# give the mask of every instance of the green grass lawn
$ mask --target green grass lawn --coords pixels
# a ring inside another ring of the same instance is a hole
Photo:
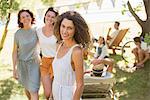
[[[119,98],[119,100],[150,100],[149,97],[150,99],[150,59],[145,65],[145,67],[141,69],[134,71],[133,73],[122,70],[118,67],[117,66],[114,68],[115,72],[114,72],[116,80],[116,83],[114,87],[115,91],[115,93]],[[25,96],[24,91],[21,85],[19,85],[17,81],[12,78],[12,69],[10,65],[0,65],[0,100],[27,100],[27,98]],[[112,55],[111,57],[115,59],[116,63],[121,60],[121,56],[117,55]],[[40,100],[43,100],[44,98],[42,89],[40,89]]]
[[[25,97],[24,89],[16,80],[12,78],[12,69],[10,65],[0,65],[0,100],[27,100],[26,95]],[[44,97],[42,93],[43,91],[44,90],[40,89],[40,100],[44,100]]]
[[[18,82],[12,78],[12,71],[10,67],[10,65],[0,65],[0,100],[11,100],[9,99],[20,95],[24,95],[23,89],[18,83],[17,85]]]
[[[150,100],[150,59],[147,63],[146,61],[145,67],[141,69],[139,69],[133,72],[134,73],[124,71],[120,69],[118,68],[120,67],[115,67],[116,72],[115,73],[115,77],[117,82],[116,83],[114,87],[116,95],[118,95],[120,99],[121,100]],[[116,62],[116,63],[122,58],[119,56],[112,56],[112,58],[114,58]]]

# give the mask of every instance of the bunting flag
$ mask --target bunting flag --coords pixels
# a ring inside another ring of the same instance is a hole
[[[117,0],[111,0],[111,2],[113,6],[114,9],[115,6],[115,1]]]
[[[68,5],[70,4],[66,5],[56,6],[57,9],[59,9],[65,6],[66,8],[67,6],[69,10],[74,10],[75,9],[77,4],[78,4],[82,5],[80,7],[82,6],[86,12],[88,11],[88,7],[91,2],[90,1],[86,2],[81,3],[83,2],[72,4]],[[100,10],[102,6],[102,4],[104,0],[96,0],[95,2],[96,2],[98,7],[99,7]],[[114,9],[115,6],[115,1],[117,0],[110,0]]]
[[[87,13],[89,3],[86,3],[82,4],[84,9],[86,12]]]
[[[103,0],[96,0],[97,5],[99,8],[100,10],[102,5]]]

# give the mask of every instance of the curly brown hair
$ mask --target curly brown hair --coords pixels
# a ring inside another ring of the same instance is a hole
[[[74,38],[77,43],[82,45],[84,48],[85,46],[88,47],[91,42],[91,36],[89,30],[89,28],[86,22],[83,18],[78,12],[74,11],[68,11],[58,16],[56,22],[54,26],[54,34],[58,40],[58,42],[62,40],[60,33],[60,27],[62,22],[65,18],[72,21],[75,27],[75,31]]]
[[[23,26],[24,28],[23,23],[20,22],[20,16],[22,12],[26,12],[30,14],[28,15],[30,15],[32,19],[31,24],[34,24],[35,19],[33,13],[29,10],[25,10],[23,9],[19,11],[18,16],[18,26],[19,28],[23,28]]]

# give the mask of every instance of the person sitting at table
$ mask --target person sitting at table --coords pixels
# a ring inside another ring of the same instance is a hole
[[[113,59],[109,58],[109,55],[107,45],[106,45],[104,37],[100,36],[98,40],[98,42],[99,46],[97,47],[96,48],[96,53],[94,54],[94,58],[95,58],[91,63],[94,65],[93,68],[97,65],[100,64],[105,64],[107,67],[108,65],[108,67],[107,71],[112,72],[113,67],[114,63]]]

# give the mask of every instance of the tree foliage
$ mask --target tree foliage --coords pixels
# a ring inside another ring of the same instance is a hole
[[[43,4],[52,6],[56,1],[57,0],[40,0],[44,3]]]
[[[133,8],[134,12],[138,12],[141,11],[143,5],[142,2],[139,2],[137,6]],[[122,13],[123,15],[129,10],[127,5],[126,2],[123,1],[122,7],[123,5],[122,9]]]
[[[18,10],[19,6],[19,3],[17,1],[13,0],[0,0],[0,19],[3,20],[7,20],[8,14],[13,11]]]
[[[7,30],[9,22],[10,22],[11,12],[18,9],[19,7],[19,3],[13,0],[0,0],[0,19],[4,21],[6,21],[4,30],[3,35],[0,42],[0,52],[3,48],[4,42],[6,38],[7,34]]]

